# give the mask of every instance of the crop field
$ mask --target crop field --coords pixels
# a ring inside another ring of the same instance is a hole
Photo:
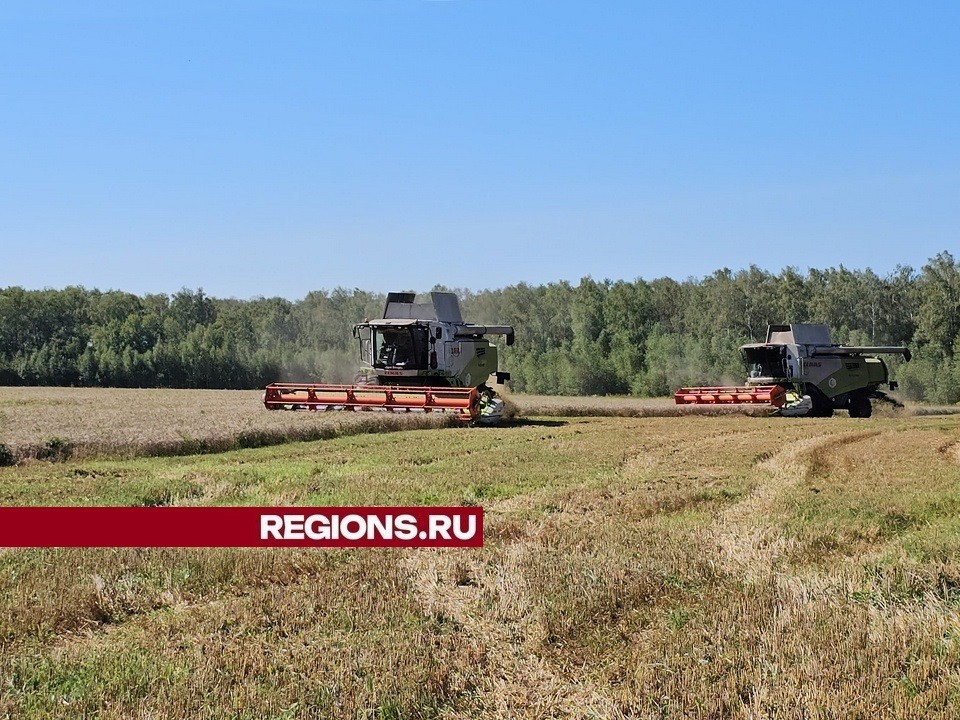
[[[261,401],[262,391],[117,389],[28,387],[0,387],[0,442],[8,447],[14,460],[29,458],[57,460],[97,457],[127,457],[182,454],[261,446],[296,440],[316,440],[344,434],[422,427],[436,427],[447,423],[443,416],[397,415],[382,413],[332,413],[266,412]]]
[[[371,432],[447,426],[457,423],[438,415],[371,413],[344,413],[266,412],[261,402],[262,391],[61,388],[43,387],[0,387],[0,441],[9,451],[12,462],[32,458],[51,460],[84,459],[99,457],[127,458],[213,452]],[[764,416],[770,411],[760,406],[677,406],[668,398],[646,399],[622,397],[574,397],[507,395],[512,411],[521,415],[565,417],[590,416],[646,417],[726,414]],[[960,408],[909,408],[907,414],[960,412]],[[892,414],[883,407],[877,412]]]
[[[733,414],[659,416],[671,407],[660,401],[512,398],[521,415],[496,429],[449,426],[432,418],[265,412],[255,392],[31,390],[0,390],[0,438],[22,462],[0,469],[0,505],[481,505],[485,511],[485,547],[467,550],[41,549],[0,551],[0,717],[61,718],[368,718],[951,718],[960,716],[960,416],[890,413],[866,420],[773,418]]]

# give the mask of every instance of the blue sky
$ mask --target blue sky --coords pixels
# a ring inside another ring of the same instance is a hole
[[[0,16],[0,286],[116,288],[141,293],[201,287],[212,296],[302,296],[314,288],[428,289],[435,284],[475,289],[560,280],[702,276],[722,267],[869,267],[883,274],[901,263],[918,267],[940,250],[960,251],[960,4],[930,2],[688,3],[462,0],[306,0],[299,2],[133,2],[4,3]]]

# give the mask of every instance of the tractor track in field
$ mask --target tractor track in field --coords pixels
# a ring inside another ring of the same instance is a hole
[[[463,651],[476,660],[471,676],[454,679],[454,685],[467,689],[468,703],[441,711],[442,718],[561,717],[623,717],[623,706],[587,678],[563,672],[542,651],[542,619],[531,610],[533,590],[527,585],[525,565],[539,550],[539,523],[522,523],[520,531],[501,542],[491,543],[481,553],[453,550],[414,550],[404,559],[412,590],[425,615],[452,622],[468,647]],[[539,490],[510,497],[485,507],[489,516],[528,510],[543,502],[553,501],[567,521],[587,527],[616,515],[629,523],[650,515],[672,512],[689,504],[690,499],[680,495],[677,507],[652,506],[647,513],[632,504],[647,492],[640,479],[662,475],[664,484],[693,483],[687,461],[692,446],[704,452],[733,436],[743,443],[763,431],[732,428],[717,429],[705,436],[650,442],[639,431],[635,442],[624,449],[609,473],[612,486]]]
[[[472,701],[457,709],[448,708],[440,712],[440,718],[463,720],[476,718],[492,720],[507,717],[593,717],[617,718],[623,715],[615,702],[602,694],[588,682],[570,678],[556,671],[550,660],[538,652],[539,622],[529,611],[530,591],[524,579],[523,565],[535,539],[529,536],[509,542],[496,563],[486,563],[460,551],[416,551],[406,561],[412,585],[426,615],[453,621],[468,646],[463,652],[476,661],[468,676],[457,678],[454,682],[474,697]]]
[[[823,467],[823,455],[839,448],[872,439],[883,433],[878,430],[864,432],[818,435],[796,441],[756,463],[755,472],[763,477],[756,489],[742,501],[722,512],[707,531],[707,540],[716,546],[720,564],[731,576],[741,578],[743,583],[770,586],[769,592],[776,598],[776,609],[770,612],[769,621],[758,628],[757,661],[761,666],[776,667],[780,659],[779,649],[794,630],[793,617],[809,612],[812,607],[832,606],[838,614],[842,612],[843,592],[838,592],[836,579],[819,572],[794,572],[781,563],[790,553],[796,541],[786,535],[777,525],[772,515],[781,496]],[[754,696],[747,717],[767,717],[760,701],[768,688],[761,683]],[[768,690],[776,691],[776,681],[772,681]]]
[[[765,578],[775,571],[777,562],[791,546],[791,542],[767,517],[782,494],[822,468],[824,454],[841,447],[878,437],[883,431],[871,430],[863,432],[819,435],[794,442],[781,450],[761,459],[756,466],[756,471],[762,475],[762,480],[755,490],[744,499],[723,512],[714,523],[709,532],[718,549],[720,557],[729,570],[750,580]]]

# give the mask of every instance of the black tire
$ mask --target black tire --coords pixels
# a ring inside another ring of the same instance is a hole
[[[869,396],[864,393],[852,393],[848,400],[848,410],[851,418],[869,418],[872,414],[872,405]]]
[[[811,417],[821,417],[828,418],[833,416],[834,412],[833,404],[819,388],[812,384],[806,384],[806,394],[810,396],[813,404],[813,410],[806,416]]]

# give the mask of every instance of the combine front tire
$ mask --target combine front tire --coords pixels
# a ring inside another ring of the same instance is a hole
[[[479,395],[480,411],[475,422],[480,425],[492,426],[498,424],[504,413],[505,405],[502,399],[492,390],[484,385],[477,387]]]
[[[851,393],[848,402],[848,407],[850,418],[869,418],[872,414],[872,405],[869,396],[865,393]]]
[[[834,407],[830,399],[815,385],[811,383],[806,383],[806,392],[811,398],[813,404],[813,408],[807,417],[821,417],[828,418],[833,416],[834,411]]]

